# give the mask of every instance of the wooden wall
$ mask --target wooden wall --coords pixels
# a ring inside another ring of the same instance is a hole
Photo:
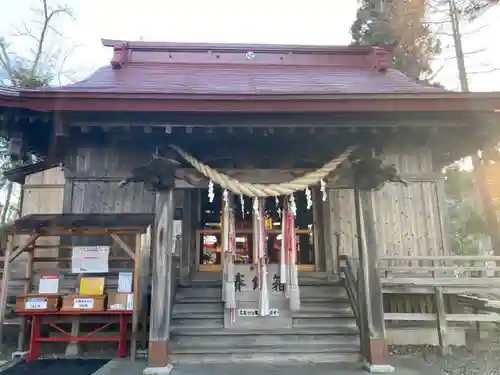
[[[443,181],[435,171],[430,150],[423,148],[414,149],[400,148],[385,151],[383,157],[387,164],[394,164],[403,176],[411,182],[407,188],[399,184],[388,184],[380,191],[376,193],[376,207],[380,255],[442,255],[448,252],[443,226],[444,216]],[[150,160],[151,156],[150,150],[107,148],[83,148],[76,149],[68,158],[64,194],[63,212],[86,213],[154,212],[154,194],[146,190],[142,183],[132,183],[122,188],[118,187],[119,182],[130,173],[131,169]],[[324,249],[326,271],[334,270],[336,266],[337,250],[342,254],[357,256],[357,248],[353,196],[352,190],[331,186],[327,202],[321,205],[320,214],[315,220],[323,221],[324,231],[317,236],[318,242]],[[176,190],[176,208],[187,204],[187,210],[191,212],[189,199],[184,201],[184,190]],[[185,232],[184,238],[184,247],[188,246],[189,233]],[[250,180],[253,171],[246,171],[244,180]],[[187,271],[186,258],[181,266]],[[183,231],[188,231],[188,227],[183,224]]]
[[[394,164],[400,173],[409,180],[409,186],[393,183],[388,184],[379,191],[375,192],[375,205],[378,239],[378,251],[380,256],[387,255],[395,256],[400,255],[445,255],[449,253],[444,226],[446,215],[444,211],[444,182],[434,170],[430,151],[425,149],[414,149],[412,150],[389,150],[384,153],[384,159],[387,164]],[[335,270],[337,253],[358,257],[357,235],[354,208],[354,195],[352,189],[329,189],[328,199],[323,210],[323,217],[325,224],[325,242],[327,254],[327,269]]]
[[[23,200],[21,210],[21,216],[38,213],[58,214],[63,212],[63,199],[65,180],[63,171],[56,167],[26,176],[25,184],[23,186]],[[37,240],[37,245],[50,246],[54,248],[40,249],[36,250],[36,257],[52,257],[57,258],[59,251],[57,247],[60,241],[58,237],[43,237]],[[35,263],[34,267],[36,270],[56,268],[57,263],[48,262],[44,263]],[[25,238],[18,238],[22,243]]]

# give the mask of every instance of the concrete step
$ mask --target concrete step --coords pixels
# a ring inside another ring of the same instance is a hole
[[[267,345],[252,345],[247,343],[243,343],[237,346],[215,345],[212,343],[208,345],[200,345],[192,342],[187,345],[180,345],[171,341],[169,347],[172,354],[242,354],[265,353],[275,353],[275,355],[283,353],[355,353],[359,352],[359,344],[348,345],[345,343],[334,344],[330,343],[295,343],[283,345],[276,345],[274,342]]]
[[[344,287],[339,285],[338,286],[330,285],[300,285],[300,292],[301,296],[306,297],[333,297],[346,296],[346,292]]]
[[[186,329],[184,328],[172,330],[171,343],[180,346],[208,346],[232,348],[246,345],[249,347],[271,345],[281,347],[292,345],[295,346],[299,344],[307,346],[321,344],[330,344],[333,346],[354,346],[360,344],[356,329],[338,327],[338,329],[291,329],[269,330],[207,329]]]
[[[281,353],[278,354],[271,352],[235,353],[196,353],[192,354],[188,353],[175,353],[171,354],[170,358],[174,364],[197,364],[220,363],[252,363],[287,364],[287,365],[311,363],[331,363],[351,365],[356,362],[359,362],[361,358],[357,351],[341,351],[343,352],[311,353]]]
[[[174,315],[180,314],[199,313],[216,313],[223,314],[224,310],[224,306],[222,302],[200,303],[193,302],[195,303],[177,303],[174,305],[173,312]]]
[[[176,294],[176,298],[217,298],[222,299],[222,291],[221,287],[193,287],[187,288],[183,287],[178,289]]]
[[[187,318],[189,319],[181,318],[173,318],[171,324],[171,330],[176,331],[185,329],[188,330],[213,329],[218,329],[223,328],[224,324],[224,320],[222,316],[217,318],[205,319],[199,319]]]
[[[308,310],[301,308],[301,310],[293,313],[293,319],[299,318],[304,319],[332,318],[354,318],[354,316],[351,309],[341,309],[326,311],[322,311]]]
[[[323,329],[326,327],[334,328],[341,327],[353,329],[357,329],[357,325],[354,316],[350,315],[345,316],[341,316],[324,318],[321,317],[317,318],[302,318],[294,317],[292,321],[292,326],[294,329],[299,328],[318,328]]]
[[[190,320],[197,319],[218,319],[223,318],[223,312],[198,312],[194,311],[186,312],[180,312],[175,310],[175,307],[174,310],[172,314],[172,319],[192,319]]]
[[[352,313],[352,309],[348,302],[342,303],[334,302],[336,303],[301,303],[299,314],[302,313],[318,314],[327,313]],[[295,312],[294,315],[295,317]]]
[[[269,346],[285,348],[292,346],[308,347],[318,345],[327,345],[335,347],[355,346],[359,344],[359,338],[355,335],[267,335],[243,335],[221,336],[213,335],[215,336],[172,336],[169,345],[177,347],[187,347],[198,346],[216,348],[224,348],[231,353],[232,348],[246,345],[249,349],[255,346]]]
[[[193,297],[182,295],[177,295],[175,299],[175,303],[193,304],[194,303],[223,303],[221,296],[215,297]]]

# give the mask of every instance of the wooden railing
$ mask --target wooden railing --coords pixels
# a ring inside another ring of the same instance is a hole
[[[449,352],[449,343],[447,339],[448,323],[455,322],[464,322],[475,323],[479,334],[479,322],[500,322],[500,302],[493,302],[492,299],[500,300],[500,256],[404,256],[394,257],[380,257],[378,265],[384,300],[384,321],[389,322],[418,322],[431,321],[436,323],[439,345],[444,353]],[[347,293],[360,331],[360,336],[364,334],[359,297],[358,272],[358,259],[339,254],[338,261],[340,271],[343,277]],[[471,294],[485,294],[491,297],[479,298]]]
[[[350,305],[352,309],[360,335],[360,342],[362,349],[366,336],[366,328],[362,321],[360,297],[359,278],[359,265],[357,259],[352,259],[345,255],[341,255],[338,259],[338,265],[341,275],[343,278]]]

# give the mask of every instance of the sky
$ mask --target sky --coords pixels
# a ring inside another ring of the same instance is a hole
[[[351,39],[349,31],[358,7],[357,0],[181,0],[55,0],[49,0],[51,4],[64,3],[72,8],[75,18],[58,22],[57,27],[64,35],[64,41],[59,43],[67,49],[76,48],[66,63],[66,68],[71,70],[74,79],[82,79],[98,67],[109,63],[111,50],[101,46],[101,38],[182,42],[274,43],[283,44],[347,45]],[[500,33],[500,24],[493,23],[500,18],[500,7],[489,11],[473,24],[464,24],[462,28],[468,68],[471,72],[471,89],[475,91],[500,91],[500,63],[496,63],[500,50],[492,37]],[[12,34],[13,28],[20,25],[21,20],[33,20],[34,16],[32,10],[41,0],[0,0],[0,36]],[[455,61],[447,58],[454,53],[449,38],[443,35],[444,53],[434,64],[439,73],[436,80],[451,89],[458,89]],[[16,50],[28,50],[27,38],[11,38]]]

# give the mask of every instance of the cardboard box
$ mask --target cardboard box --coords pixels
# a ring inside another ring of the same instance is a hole
[[[108,297],[107,310],[133,310],[133,293],[112,292],[108,293]]]
[[[79,296],[71,295],[67,295],[62,297],[62,304],[61,311],[104,311],[106,304],[106,296],[90,295],[77,295]]]
[[[16,312],[35,311],[58,311],[60,306],[60,296],[52,294],[27,294],[29,295],[16,296],[16,304],[15,308]]]

